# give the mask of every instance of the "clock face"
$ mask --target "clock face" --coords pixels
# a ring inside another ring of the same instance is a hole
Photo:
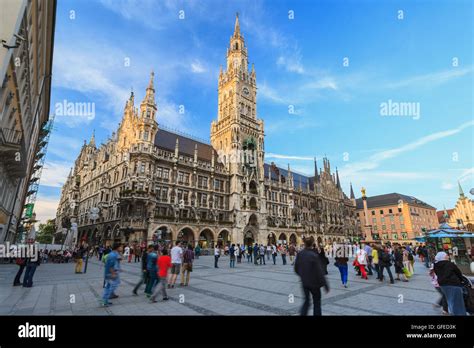
[[[248,96],[250,93],[249,89],[246,87],[244,87],[242,91],[244,95]]]

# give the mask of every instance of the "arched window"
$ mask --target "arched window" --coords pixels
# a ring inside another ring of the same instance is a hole
[[[238,43],[236,42],[234,46],[234,49],[237,50],[238,50]]]

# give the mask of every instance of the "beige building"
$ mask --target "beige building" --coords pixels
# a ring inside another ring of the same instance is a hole
[[[329,159],[324,158],[322,170],[315,165],[315,172],[310,176],[294,173],[289,166],[285,169],[264,161],[264,121],[258,117],[256,69],[248,66],[248,53],[237,17],[227,52],[226,69],[220,71],[218,82],[217,119],[211,123],[211,143],[199,141],[165,129],[158,124],[160,111],[155,101],[154,73],[152,73],[143,101],[136,107],[133,92],[125,105],[123,118],[116,133],[102,145],[96,146],[94,135],[83,147],[63,188],[57,214],[58,240],[69,232],[72,245],[82,240],[94,243],[109,243],[114,240],[126,242],[141,242],[155,238],[169,240],[181,240],[207,247],[217,243],[288,242],[301,243],[302,236],[313,235],[320,241],[345,240],[359,236],[355,211],[355,198],[349,199],[342,190],[338,174],[331,171]],[[77,236],[74,228],[77,223]]]
[[[365,197],[366,204],[364,204],[365,190],[362,198],[356,199],[357,207],[357,216],[365,231],[365,239],[369,241],[376,240],[404,243],[411,242],[417,237],[421,236],[424,232],[438,227],[438,220],[435,208],[420,200],[414,197],[395,193],[381,195],[369,197]]]
[[[31,179],[37,169],[35,165],[41,155],[42,141],[42,130],[49,117],[52,60],[56,4],[55,0],[3,0],[1,4],[0,17],[0,37],[2,44],[0,48],[0,205],[0,242],[7,240],[14,241],[17,237],[17,229],[21,224],[26,196]]]
[[[474,231],[474,201],[466,197],[460,184],[458,182],[459,193],[459,197],[457,202],[454,208],[450,210],[448,222],[448,224],[454,228],[458,228],[463,230]]]

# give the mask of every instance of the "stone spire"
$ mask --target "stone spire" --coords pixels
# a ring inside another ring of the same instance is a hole
[[[355,195],[353,190],[352,183],[350,183],[350,199],[355,199]]]
[[[458,184],[459,194],[460,198],[464,198],[465,196],[462,188],[459,181],[458,180]]]
[[[339,176],[337,166],[336,169],[336,185],[339,190],[341,190],[341,186]]]
[[[240,30],[239,17],[238,13],[236,13],[236,17],[234,29],[234,35],[232,36],[236,37],[240,36]]]
[[[317,160],[315,156],[314,158],[314,167],[315,183],[319,182],[319,176],[318,171]]]
[[[89,146],[93,146],[94,147],[96,146],[95,141],[95,129],[94,129],[91,137],[89,142]]]

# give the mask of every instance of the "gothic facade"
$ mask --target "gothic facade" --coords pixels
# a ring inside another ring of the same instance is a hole
[[[319,170],[315,159],[315,170],[312,176],[303,175],[264,162],[264,123],[257,115],[257,88],[255,67],[248,68],[248,54],[237,17],[227,54],[226,70],[220,70],[218,85],[218,117],[211,125],[211,142],[207,144],[161,128],[156,121],[159,117],[159,107],[155,102],[154,76],[152,72],[145,97],[137,109],[132,93],[125,106],[123,118],[117,132],[104,144],[96,146],[94,136],[83,147],[63,188],[57,215],[58,231],[63,234],[77,224],[73,244],[83,239],[93,243],[105,243],[115,240],[134,242],[155,239],[188,241],[206,248],[216,243],[262,243],[283,241],[301,243],[304,236],[312,235],[321,242],[339,241],[356,238],[360,233],[355,212],[355,198],[351,189],[351,199],[342,192],[338,172],[332,174],[329,159],[323,158],[323,168]]]

